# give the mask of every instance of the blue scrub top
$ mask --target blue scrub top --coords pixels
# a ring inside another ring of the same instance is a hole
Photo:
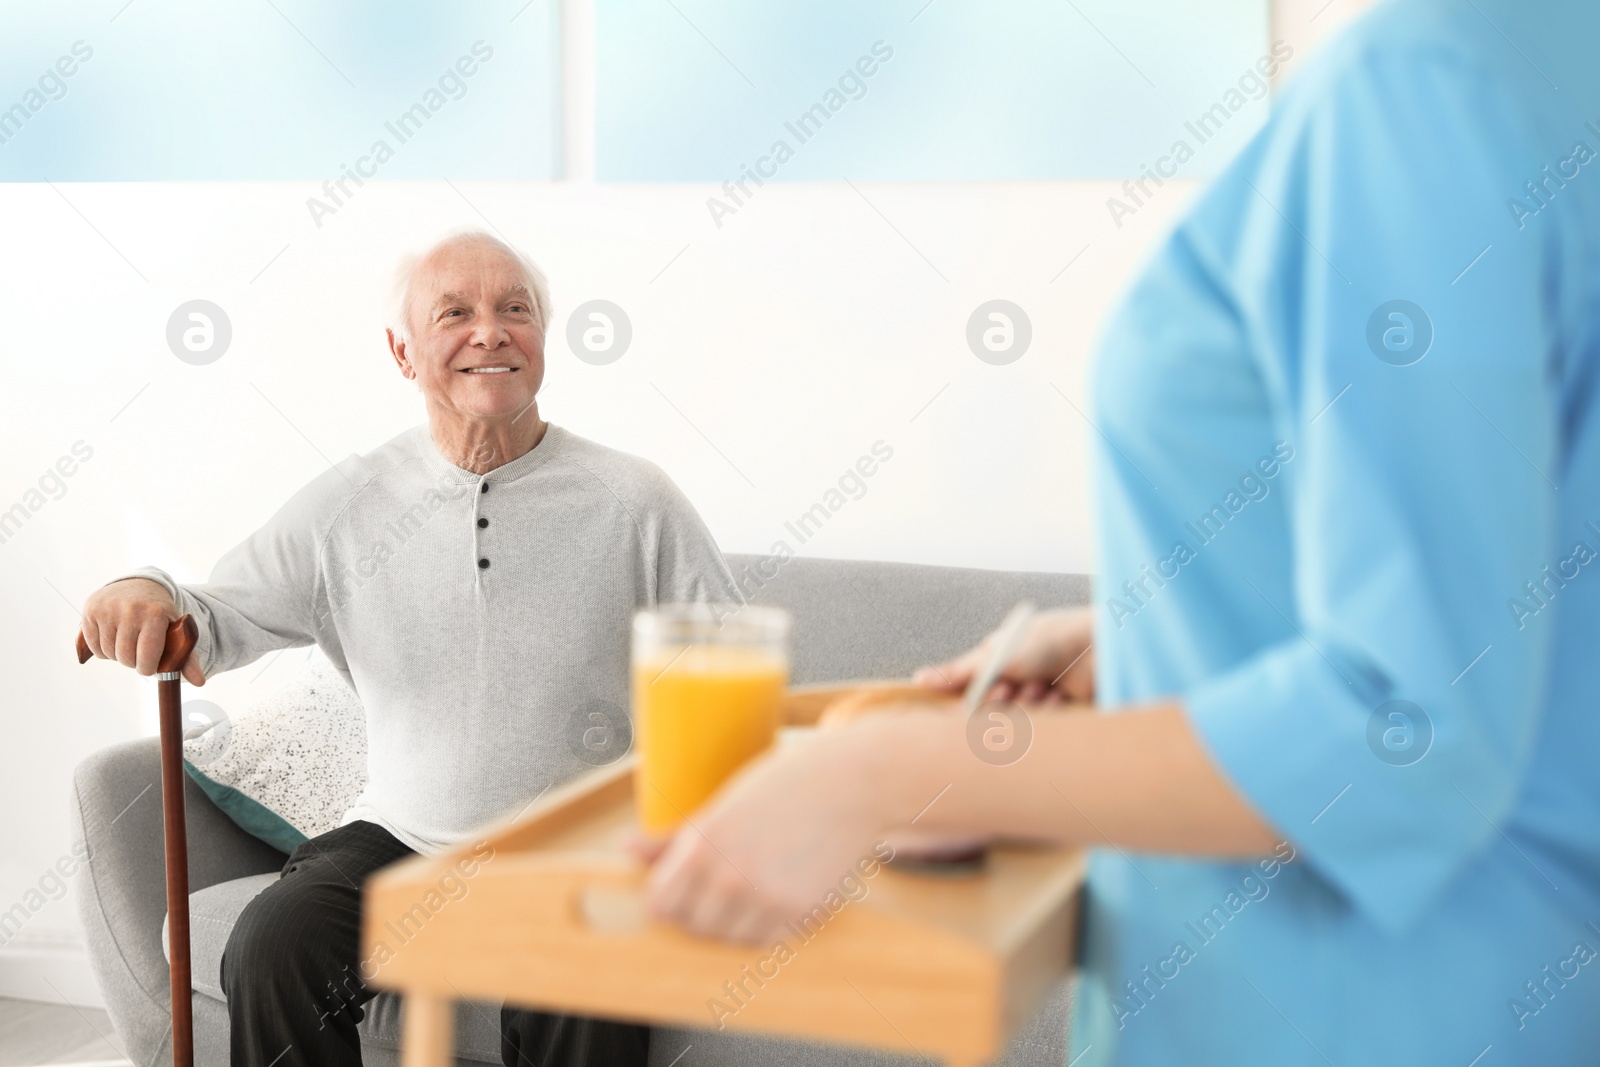
[[[1600,368],[1600,18],[1591,2],[1401,0],[1380,6],[1293,75],[1267,127],[1194,205],[1111,318],[1096,365],[1095,423],[1109,443],[1096,462],[1101,569],[1096,593],[1099,693],[1108,707],[1179,695],[1208,753],[1287,843],[1260,862],[1203,862],[1105,849],[1094,857],[1071,1056],[1090,1064],[1539,1065],[1600,1062]]]

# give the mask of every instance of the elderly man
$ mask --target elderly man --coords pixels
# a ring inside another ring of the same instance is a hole
[[[586,768],[570,741],[595,701],[626,706],[629,618],[639,608],[660,602],[734,598],[735,588],[718,548],[691,506],[658,468],[543,422],[535,399],[543,378],[549,303],[543,277],[531,263],[491,235],[472,233],[451,238],[401,267],[389,344],[395,364],[422,392],[429,421],[314,478],[263,527],[219,561],[207,585],[180,586],[160,570],[142,570],[99,589],[86,604],[83,632],[94,653],[152,674],[168,622],[187,611],[199,623],[199,643],[183,674],[193,684],[279,649],[317,643],[361,695],[369,725],[368,786],[342,826],[295,849],[278,880],[247,906],[227,945],[222,967],[234,1067],[328,1067],[361,1063],[357,1022],[372,995],[359,975],[360,882],[398,859],[459,843],[484,821],[519,810],[543,790]],[[644,1064],[649,1032],[634,1026],[504,1009],[502,1055],[507,1065]]]

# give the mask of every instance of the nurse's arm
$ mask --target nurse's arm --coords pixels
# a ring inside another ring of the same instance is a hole
[[[1042,712],[1032,715],[1033,739],[1023,758],[1002,767],[980,760],[968,745],[966,716],[925,711],[879,714],[778,749],[748,767],[669,842],[651,874],[648,902],[653,913],[702,934],[758,940],[809,909],[865,858],[884,856],[884,843],[905,827],[955,836],[999,837],[1220,858],[1265,855],[1282,839],[1253,809],[1211,761],[1178,703],[1163,703],[1109,715],[1080,712]]]
[[[990,835],[1195,856],[1240,857],[1269,853],[1282,838],[1256,812],[1211,759],[1179,703],[1151,704],[1112,715],[1083,712],[1035,712],[1030,718],[1033,736],[1025,756],[1010,765],[997,766],[976,757],[969,743],[966,717],[927,714],[886,717],[867,725],[857,745],[869,751],[902,753],[896,771],[882,774],[882,810],[898,814],[910,808],[919,828],[956,834]]]

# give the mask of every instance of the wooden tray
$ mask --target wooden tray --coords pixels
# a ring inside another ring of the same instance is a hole
[[[630,757],[555,789],[517,818],[486,831],[481,840],[438,856],[412,858],[378,873],[364,888],[363,978],[405,995],[404,1067],[449,1065],[454,999],[489,999],[545,1010],[706,1029],[719,1027],[922,1055],[969,1067],[992,1060],[1071,964],[1077,898],[1084,874],[1084,854],[1067,849],[1003,845],[992,848],[981,874],[940,878],[888,865],[861,881],[867,892],[817,921],[808,938],[788,937],[786,958],[765,947],[701,939],[645,918],[641,897],[645,871],[623,848],[633,824],[633,761]],[[790,721],[808,722],[828,702],[817,689],[799,692],[785,712]]]

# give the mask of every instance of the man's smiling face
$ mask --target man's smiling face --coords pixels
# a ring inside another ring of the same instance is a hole
[[[491,241],[466,237],[437,247],[416,265],[411,277],[410,296],[405,312],[410,338],[390,334],[391,348],[403,374],[417,381],[433,416],[468,420],[497,419],[520,416],[533,402],[544,374],[544,327],[527,275],[515,258]]]

